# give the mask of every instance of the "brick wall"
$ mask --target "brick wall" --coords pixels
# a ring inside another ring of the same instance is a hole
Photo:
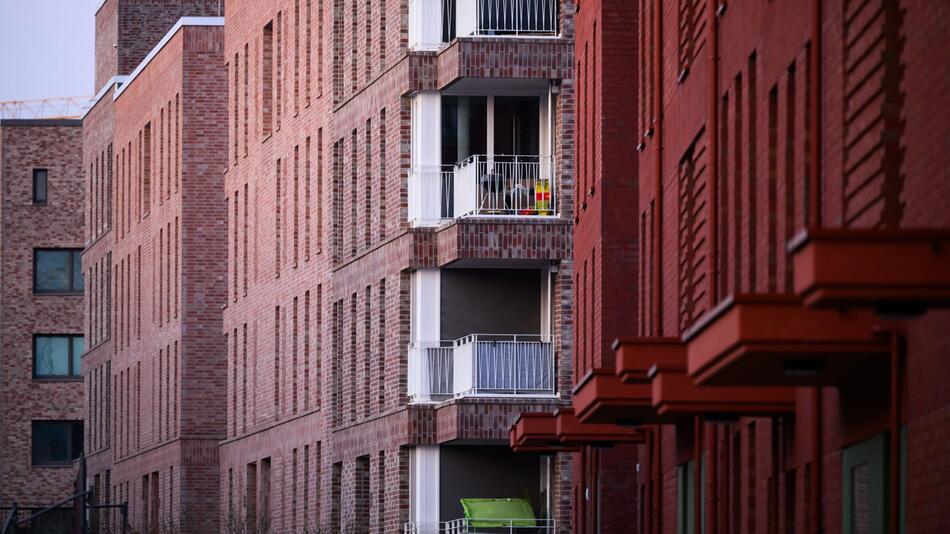
[[[81,420],[83,416],[83,383],[79,380],[38,380],[33,378],[33,336],[37,334],[83,334],[83,295],[35,294],[33,290],[34,248],[81,248],[83,243],[85,190],[82,169],[82,132],[77,121],[23,121],[5,120],[0,123],[0,208],[2,252],[0,256],[0,340],[0,401],[5,408],[0,416],[0,479],[5,480],[0,493],[0,507],[17,502],[21,507],[49,505],[72,494],[76,472],[72,465],[62,467],[32,466],[32,420]],[[48,201],[45,205],[33,204],[33,168],[47,168]]]

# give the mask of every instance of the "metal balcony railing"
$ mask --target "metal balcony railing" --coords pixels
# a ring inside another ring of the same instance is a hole
[[[443,32],[444,41],[448,41],[457,36],[553,36],[558,34],[559,30],[558,8],[559,4],[557,0],[443,0],[444,24],[449,25],[455,23],[455,32]]]
[[[417,343],[410,348],[410,394],[415,400],[426,401],[466,396],[540,395],[554,395],[554,359],[552,343],[541,340],[541,336],[473,334],[456,340],[433,343]]]
[[[491,534],[554,534],[557,530],[557,522],[553,519],[535,519],[531,520],[519,519],[488,519],[466,518],[434,523],[409,522],[404,525],[404,534],[474,534],[478,533]],[[500,525],[504,526],[480,527],[475,525],[486,524]]]
[[[413,167],[410,171],[408,182],[409,210],[408,217],[410,221],[423,224],[436,222],[440,220],[453,217],[452,195],[454,174],[453,165],[444,165],[442,166],[431,166]]]
[[[551,216],[557,214],[557,186],[553,172],[551,158],[531,155],[474,155],[455,165],[453,185],[453,209],[456,217],[472,215],[531,216]]]

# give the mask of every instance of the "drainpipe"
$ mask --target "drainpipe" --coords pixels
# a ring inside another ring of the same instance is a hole
[[[663,2],[656,2],[654,16],[655,32],[654,30],[656,55],[655,68],[655,77],[656,81],[654,89],[655,114],[654,134],[656,142],[655,193],[656,204],[654,226],[654,286],[655,290],[654,317],[654,329],[657,336],[663,336],[663,314],[662,255],[663,247],[662,242],[663,230],[663,133],[662,129],[663,121],[663,39],[662,35],[663,25],[662,13],[663,9]]]
[[[717,12],[718,1],[708,1],[708,25],[710,29],[710,49],[709,60],[710,70],[708,122],[709,128],[709,147],[710,169],[708,189],[709,203],[708,239],[709,245],[709,262],[710,270],[709,287],[710,309],[716,306],[719,299],[719,274],[718,225],[719,143],[718,133],[719,127],[718,105],[719,93],[719,30]]]
[[[654,532],[658,534],[663,532],[663,525],[662,512],[663,504],[662,500],[663,496],[662,485],[663,487],[662,464],[662,425],[655,425],[655,440],[654,453],[655,457],[653,461],[654,467],[654,491],[653,502],[655,527]]]
[[[815,387],[813,391],[812,436],[811,499],[812,519],[811,531],[816,534],[821,533],[822,517],[822,497],[821,493],[822,487],[822,436],[823,396],[821,387]]]
[[[719,425],[712,424],[707,427],[706,432],[706,445],[709,455],[709,459],[706,471],[709,477],[709,482],[706,486],[709,490],[709,502],[705,519],[707,527],[705,531],[708,534],[715,534],[719,531],[718,524],[718,512],[720,491],[718,474],[719,450]]]
[[[655,431],[653,427],[647,428],[647,458],[648,458],[646,478],[646,491],[643,492],[645,502],[641,503],[644,511],[644,520],[643,529],[646,534],[652,534],[653,530],[653,499],[652,484],[654,484],[654,470]]]
[[[811,205],[809,211],[812,226],[818,228],[822,226],[821,204],[821,178],[822,108],[821,104],[822,16],[823,0],[812,0],[812,29],[810,54],[811,85],[810,89],[812,134],[810,195]],[[811,482],[813,519],[812,530],[816,534],[821,532],[822,524],[822,432],[823,398],[821,386],[814,389],[814,411],[812,420],[813,458]]]
[[[811,86],[810,85],[811,115],[810,120],[812,127],[811,144],[810,195],[811,205],[809,211],[811,218],[810,222],[812,227],[822,227],[821,197],[821,188],[822,108],[821,101],[822,70],[821,66],[822,54],[822,0],[813,0],[812,7],[812,24],[810,68]]]
[[[694,416],[694,470],[693,499],[694,533],[697,534],[702,531],[702,522],[704,519],[702,513],[702,487],[704,482],[702,478],[703,444],[703,420],[701,416]]]
[[[891,408],[890,421],[889,474],[889,532],[896,534],[900,531],[900,448],[901,444],[900,439],[902,366],[901,357],[901,340],[899,332],[893,330],[890,334],[890,350],[891,354],[890,371]]]

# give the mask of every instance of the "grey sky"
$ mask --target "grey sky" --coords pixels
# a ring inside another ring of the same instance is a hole
[[[96,90],[93,86],[94,15],[100,0],[0,0],[0,100],[20,100],[55,97],[93,95]]]

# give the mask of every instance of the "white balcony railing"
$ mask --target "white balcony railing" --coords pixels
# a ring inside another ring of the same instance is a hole
[[[451,195],[454,176],[453,166],[447,165],[445,166],[413,167],[410,171],[408,182],[408,204],[409,208],[408,219],[418,225],[423,225],[436,223],[442,219],[453,217]]]
[[[557,214],[557,188],[550,158],[541,156],[505,155],[474,155],[455,165],[453,185],[453,209],[456,217],[471,215],[532,216],[549,216]]]
[[[455,19],[457,36],[548,36],[557,35],[559,31],[558,16],[558,0],[448,0],[443,3],[446,22],[450,24]]]
[[[557,524],[555,519],[533,519],[529,520],[523,519],[471,519],[465,518],[435,523],[409,522],[404,525],[404,534],[472,534],[481,533],[504,534],[554,534],[557,530]],[[502,526],[483,527],[475,526],[481,524],[501,525]]]
[[[410,395],[417,401],[427,401],[466,396],[539,395],[554,395],[554,365],[553,344],[541,340],[540,336],[474,334],[456,340],[431,343],[417,343],[410,347],[409,363]]]

